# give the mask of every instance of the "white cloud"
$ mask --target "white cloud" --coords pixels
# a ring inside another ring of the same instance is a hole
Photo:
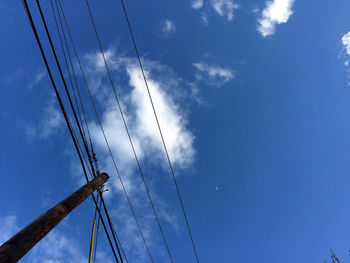
[[[181,81],[170,69],[156,62],[144,60],[148,84],[170,156],[174,165],[185,168],[193,162],[195,151],[193,147],[194,137],[187,127],[188,123],[186,118],[186,114],[181,109],[177,98],[182,96],[182,87],[179,86]],[[108,50],[111,54],[110,59],[114,76],[125,75],[128,77],[128,93],[123,93],[120,99],[126,120],[130,130],[136,151],[140,158],[155,157],[163,156],[163,148],[156,122],[142,75],[136,61],[125,57],[117,56],[115,52]],[[101,80],[95,92],[103,95],[103,107],[102,120],[107,135],[110,141],[111,146],[120,157],[120,161],[128,166],[134,161],[134,157],[114,98],[111,94],[112,90]],[[105,147],[105,143],[97,123],[91,123],[92,131],[97,143],[102,147]],[[92,67],[99,67],[99,60],[93,59],[99,56],[88,56],[88,64]],[[95,81],[99,78],[104,79],[104,75],[96,74],[91,76]],[[158,74],[152,74],[156,71]]]
[[[64,120],[61,112],[57,109],[56,102],[52,96],[47,102],[45,106],[42,110],[42,115],[39,120],[37,124],[25,124],[24,127],[25,133],[31,140],[38,139],[46,139],[60,131],[64,126]]]
[[[62,114],[56,107],[56,106],[51,103],[44,110],[44,114],[45,116],[41,126],[40,137],[44,139],[48,138],[50,136],[63,126],[64,122],[62,115]]]
[[[260,12],[260,9],[259,8],[255,6],[254,8],[253,6],[252,12],[256,14]]]
[[[186,129],[187,123],[185,117],[181,113],[178,106],[162,87],[166,84],[149,77],[148,83],[153,100],[157,113],[167,147],[172,160],[176,164],[182,167],[184,167],[192,163],[194,155],[193,141],[195,137]],[[162,152],[163,148],[159,133],[156,124],[153,111],[144,85],[143,78],[138,67],[134,66],[129,66],[127,72],[130,79],[129,85],[133,87],[131,95],[131,101],[136,107],[135,132],[145,149],[152,149],[158,152]]]
[[[350,53],[350,31],[348,32],[342,36],[341,40],[346,52],[346,54],[345,55],[342,51],[342,56],[346,57],[345,58],[344,65],[345,65],[348,76],[349,78],[350,74],[349,75],[350,71],[349,67],[350,63],[349,59]],[[350,82],[348,84],[350,87]]]
[[[11,84],[11,85],[15,84],[18,85],[23,86],[23,83],[27,83],[26,87],[30,90],[36,86],[46,77],[47,73],[45,69],[41,68],[36,71],[36,73],[32,72],[28,72],[28,71],[22,68],[18,68],[17,70],[5,78],[4,79],[0,79],[1,82],[5,82],[7,85]]]
[[[54,229],[48,234],[32,249],[31,253],[24,257],[28,262],[35,263],[60,263],[67,262],[71,263],[75,262],[80,263],[87,262],[88,260],[85,253],[83,253],[76,240],[70,238],[58,230]]]
[[[7,240],[19,231],[19,228],[17,224],[17,219],[15,216],[11,215],[9,216],[7,216],[0,218],[0,245],[7,241]]]
[[[29,82],[28,87],[31,89],[40,83],[41,81],[47,74],[45,69],[40,69],[36,75],[35,76],[33,80]]]
[[[208,23],[209,10],[212,10],[217,14],[222,17],[226,17],[230,22],[233,19],[234,15],[234,10],[239,8],[239,4],[235,4],[233,0],[193,0],[191,6],[192,8],[201,12],[201,18],[203,23],[208,24]]]
[[[69,238],[56,229],[54,229],[41,240],[28,254],[24,256],[21,262],[42,263],[60,263],[67,262],[71,263],[76,262],[87,262],[87,258],[82,252],[80,248],[77,244],[79,243]],[[0,217],[0,245],[7,241],[11,237],[19,231],[21,230],[19,226],[17,217],[13,215],[9,215],[11,216]]]
[[[294,0],[274,0],[272,1],[268,1],[265,8],[262,12],[261,16],[258,20],[258,26],[257,28],[263,37],[266,37],[274,34],[275,30],[276,24],[286,23],[290,17],[293,13],[292,8]]]
[[[350,55],[350,32],[346,33],[345,35],[343,35],[342,39],[341,39],[344,46],[348,55]]]
[[[163,21],[162,26],[162,30],[164,34],[168,34],[172,33],[176,31],[176,28],[173,22],[172,21],[167,19],[168,20]]]
[[[204,73],[209,77],[209,81],[208,84],[218,86],[222,85],[226,83],[234,78],[234,71],[229,68],[225,68],[215,65],[206,63],[202,61],[200,62],[193,63],[193,65],[196,69],[198,71],[197,74],[197,79],[202,79],[203,77],[203,73]]]
[[[218,14],[221,16],[226,16],[228,20],[232,20],[233,18],[233,12],[235,8],[236,10],[239,6],[232,1],[234,0],[211,0],[211,4],[213,8],[216,12]]]
[[[170,176],[165,157],[163,147],[153,112],[143,78],[136,60],[121,55],[114,50],[108,49],[109,64],[113,79],[118,83],[117,90],[121,104],[136,151],[142,166],[146,162],[153,167],[152,172],[148,173],[144,170],[147,183],[151,190],[151,194],[159,216],[163,223],[170,227],[176,228],[176,212],[170,212],[170,205],[161,201],[162,198],[157,195],[157,190],[154,184],[159,174]],[[112,90],[104,72],[94,69],[101,68],[99,53],[93,53],[85,57],[84,64],[88,66],[88,80],[92,85],[94,96],[97,100],[100,117],[112,151],[115,157],[124,184],[133,206],[137,212],[139,221],[147,241],[153,247],[160,249],[157,230],[152,210],[149,204],[144,202],[147,198],[136,164],[132,150]],[[154,61],[143,59],[145,72],[152,97],[172,163],[177,170],[189,168],[194,161],[195,151],[193,144],[194,136],[188,128],[186,101],[194,95],[193,87],[179,77],[168,67]],[[97,122],[90,120],[89,125],[97,155],[100,161],[100,167],[111,175],[109,183],[109,200],[118,200],[118,207],[112,206],[111,215],[121,228],[120,235],[126,250],[139,262],[145,253],[142,241],[125,199],[121,199],[124,194],[109,156],[105,141]]]
[[[199,9],[203,7],[204,3],[204,0],[196,0],[192,1],[191,7],[195,9]]]

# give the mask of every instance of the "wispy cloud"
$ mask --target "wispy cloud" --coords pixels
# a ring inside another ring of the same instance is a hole
[[[345,58],[344,65],[345,65],[348,76],[349,79],[350,75],[350,71],[349,67],[350,63],[350,31],[348,32],[342,36],[341,40],[343,47],[343,49],[340,56]],[[350,82],[348,84],[350,87]],[[344,51],[345,49],[345,53]]]
[[[79,242],[69,237],[58,230],[54,229],[37,244],[33,249],[31,254],[29,254],[27,258],[28,262],[37,263],[53,263],[74,262],[81,263],[89,261],[86,255],[79,246]]]
[[[350,32],[347,33],[343,35],[341,40],[344,47],[345,47],[347,55],[349,55],[350,57]]]
[[[232,0],[195,0],[191,2],[191,7],[196,10],[200,10],[202,22],[206,23],[207,24],[208,22],[209,12],[213,11],[218,15],[222,17],[227,17],[225,18],[229,21],[233,20],[234,14],[234,10],[239,8],[239,5],[237,4]]]
[[[216,13],[223,17],[226,17],[229,21],[233,19],[233,13],[236,8],[240,7],[231,0],[211,0],[211,4]]]
[[[24,124],[24,131],[30,140],[42,139],[46,139],[57,133],[63,129],[64,125],[64,120],[61,113],[58,109],[56,104],[57,104],[53,97],[50,97],[46,103],[45,107],[42,109],[40,118],[36,124]]]
[[[187,123],[186,113],[179,106],[181,96],[184,100],[184,92],[189,92],[180,87],[183,82],[169,68],[154,61],[149,61],[145,60],[146,74],[148,78],[148,83],[170,155],[174,164],[184,168],[192,163],[195,152],[193,146],[194,137],[187,127]],[[159,133],[142,75],[136,61],[125,57],[120,57],[113,51],[109,50],[107,53],[111,54],[108,60],[115,76],[126,75],[128,78],[128,82],[123,84],[128,86],[129,93],[123,93],[124,89],[119,86],[121,96],[122,107],[132,134],[136,149],[141,158],[151,157],[153,159],[159,155],[158,152],[162,155],[163,147],[160,138]],[[95,83],[96,79],[100,78],[99,86],[94,88],[96,93],[103,94],[99,101],[104,103],[102,117],[103,123],[106,127],[106,132],[111,138],[111,143],[127,166],[134,160],[124,127],[114,98],[111,94],[112,90],[104,81],[105,77],[103,74],[95,73],[92,77]],[[106,146],[103,138],[96,123],[91,123],[93,132],[97,139],[97,143],[104,147]],[[88,64],[92,67],[99,67],[99,60],[94,60],[99,56],[88,56]],[[155,72],[159,74],[152,74]]]
[[[176,27],[174,23],[174,22],[168,19],[167,19],[163,21],[161,26],[163,35],[165,36],[169,36],[170,34],[175,32],[176,31]]]
[[[266,6],[263,10],[260,17],[258,19],[258,25],[257,29],[263,37],[266,37],[275,34],[276,25],[288,22],[289,18],[293,14],[292,7],[295,0],[274,0],[266,2]]]
[[[87,262],[86,254],[82,252],[78,242],[69,237],[58,230],[54,229],[47,235],[32,249],[30,253],[23,257],[23,262],[40,263],[44,263],[79,262]],[[0,217],[0,245],[7,241],[11,237],[15,234],[20,230],[19,221],[16,215],[9,215],[11,216]]]
[[[24,86],[30,90],[32,89],[40,83],[47,75],[46,71],[44,68],[40,68],[32,73],[27,71],[23,68],[18,68],[18,69],[4,79],[0,79],[0,81],[5,83],[7,85],[19,84],[20,82],[22,87],[22,82],[27,84]]]
[[[64,120],[63,119],[62,114],[51,102],[44,110],[44,119],[43,119],[41,127],[41,131],[39,131],[39,136],[44,139],[48,138],[50,136],[54,133],[58,131],[64,124]]]
[[[163,87],[167,83],[163,83],[155,79],[149,78],[148,82],[156,108],[159,120],[161,124],[165,141],[174,164],[183,167],[192,164],[194,156],[194,150],[193,145],[194,137],[191,132],[187,129],[187,121],[185,116],[181,111],[179,107]],[[144,85],[142,76],[138,67],[134,66],[129,66],[127,72],[130,79],[129,83],[133,88],[131,95],[131,101],[135,106],[136,119],[134,124],[135,132],[144,148],[144,152],[146,153],[145,149],[152,149],[157,152],[162,152],[162,146],[158,130],[155,122],[150,120],[154,119],[153,113],[146,90]]]
[[[39,84],[44,78],[47,74],[46,70],[44,69],[39,69],[39,70],[32,80],[29,82],[28,87],[31,89]]]
[[[16,233],[19,229],[16,216],[12,215],[9,216],[1,217],[0,218],[0,245],[4,243],[5,242]]]
[[[199,9],[203,7],[204,3],[204,0],[196,0],[192,1],[191,7],[195,9]]]
[[[220,66],[206,63],[206,62],[201,61],[199,62],[193,63],[193,65],[197,71],[196,76],[198,80],[203,80],[207,81],[208,84],[216,86],[220,86],[224,84],[233,79],[234,79],[234,71],[229,68],[224,68]]]
[[[162,222],[169,226],[176,225],[177,220],[176,213],[172,212],[171,205],[158,196],[155,182],[159,179],[156,174],[168,172],[163,147],[143,78],[136,60],[121,55],[113,49],[107,49],[106,54],[113,78],[116,82],[121,104],[132,138],[137,154],[142,164],[147,160],[148,166],[152,166],[152,173],[146,173],[147,182],[151,190],[151,194]],[[97,102],[102,123],[112,151],[115,156],[125,187],[128,192],[131,201],[139,217],[140,222],[147,241],[153,248],[159,246],[158,234],[154,234],[157,228],[151,208],[145,201],[147,197],[136,164],[133,154],[113,93],[106,75],[101,68],[100,53],[91,53],[85,57],[84,63],[87,67],[89,74],[88,79]],[[189,129],[188,114],[186,107],[187,100],[192,94],[192,86],[182,79],[170,68],[155,61],[143,59],[145,71],[149,87],[171,160],[176,169],[180,170],[189,168],[194,161],[195,151],[193,144],[195,137]],[[122,242],[128,252],[133,251],[133,255],[138,261],[145,255],[143,245],[129,209],[127,202],[118,202],[118,207],[112,207],[111,214],[120,227],[120,236],[128,242]],[[109,185],[109,200],[124,198],[122,188],[109,157],[104,137],[97,122],[90,119],[89,126],[100,161],[100,166],[112,175]]]

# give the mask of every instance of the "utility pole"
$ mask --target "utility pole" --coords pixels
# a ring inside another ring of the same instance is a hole
[[[0,263],[13,263],[19,260],[63,219],[67,215],[87,198],[91,194],[105,183],[110,178],[106,173],[102,173],[65,199],[47,211],[26,227],[11,238],[0,247]]]

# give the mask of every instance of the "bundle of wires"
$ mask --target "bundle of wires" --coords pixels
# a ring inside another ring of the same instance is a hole
[[[36,0],[36,5],[40,13],[41,23],[45,30],[46,37],[49,42],[50,49],[55,61],[55,66],[49,65],[47,58],[47,52],[45,52],[30,10],[26,0],[22,0],[25,9],[36,40],[46,67],[47,71],[63,115],[76,151],[78,155],[86,181],[89,181],[88,172],[91,180],[99,174],[99,168],[95,152],[93,139],[91,136],[87,119],[87,113],[86,106],[83,101],[74,66],[71,51],[69,47],[68,40],[69,39],[75,58],[78,63],[80,72],[83,78],[85,89],[89,98],[104,139],[117,176],[118,177],[138,230],[150,260],[153,263],[154,261],[135,212],[134,208],[127,192],[107,137],[105,132],[81,62],[72,35],[69,24],[62,5],[61,0],[50,0],[51,7],[54,20],[65,67],[68,74],[65,76],[47,25],[39,0]],[[96,38],[98,46],[103,58],[104,64],[110,83],[111,88],[129,140],[138,169],[140,175],[144,186],[167,253],[169,258],[170,262],[174,262],[173,258],[153,201],[138,157],[136,153],[132,139],[111,74],[102,46],[93,15],[88,0],[85,0],[91,22]],[[129,262],[111,219],[101,191],[100,189],[96,198],[93,194],[92,197],[95,207],[94,223],[98,215],[97,228],[93,259],[95,263],[96,258],[98,235],[100,222],[101,222],[109,244],[116,262]],[[172,163],[165,143],[164,138],[150,90],[147,81],[133,32],[130,23],[125,4],[123,0],[121,0],[121,4],[129,31],[134,49],[136,54],[152,108],[161,140],[179,200],[194,253],[196,262],[199,263],[198,255],[175,175]],[[52,73],[54,67],[59,73],[60,78],[59,82],[63,85],[69,104],[70,109],[73,115],[73,124],[70,119],[64,104]],[[90,251],[90,261],[92,257],[92,248]],[[101,205],[104,212],[105,218],[102,213]],[[108,228],[105,222],[107,218]]]

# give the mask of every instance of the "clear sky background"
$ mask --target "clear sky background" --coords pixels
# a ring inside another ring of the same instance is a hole
[[[350,33],[350,1],[251,0],[141,1],[127,0],[126,5],[151,88],[169,149],[201,262],[329,262],[329,248],[333,249],[344,263],[350,261],[350,143]],[[0,81],[1,89],[0,104],[1,166],[0,239],[1,243],[84,183],[81,169],[40,54],[21,1],[0,1]],[[108,0],[91,1],[91,8],[125,112],[147,182],[151,185],[152,193],[175,262],[189,263],[195,260],[175,191],[152,117],[120,2]],[[62,1],[73,35],[120,169],[155,262],[169,262],[140,179],[99,53],[85,1]],[[90,197],[23,258],[22,262],[87,262],[90,234],[94,211],[93,203]],[[100,169],[110,174],[109,190],[104,196],[130,262],[150,262],[139,236],[109,158],[86,94],[82,95],[88,108],[88,117],[99,160]],[[61,60],[62,56],[49,1],[40,1]],[[113,257],[101,227],[97,262],[112,262]],[[46,51],[50,54],[34,1],[28,1]],[[55,78],[64,98],[63,89],[55,69]],[[78,81],[83,91],[82,77],[78,74]],[[48,55],[52,66],[52,56]]]

